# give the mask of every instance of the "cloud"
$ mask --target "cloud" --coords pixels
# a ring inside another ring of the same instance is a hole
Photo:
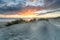
[[[39,7],[44,6],[46,6],[46,8],[56,8],[60,7],[60,0],[45,0],[45,3],[44,0],[37,0],[39,1],[36,0],[36,2],[32,2],[29,0],[0,0],[0,13],[4,12],[2,13],[8,12],[17,11],[22,9],[27,6],[41,6]]]
[[[7,12],[12,11],[10,12],[14,11],[21,10],[23,7],[22,3],[18,3],[17,1],[9,1],[11,2],[4,0],[6,1],[2,0],[4,1],[0,0],[0,13],[3,12]]]
[[[26,6],[29,6],[27,5],[32,6],[44,6],[44,1],[42,0],[26,0],[25,4],[26,2]]]
[[[51,9],[60,8],[60,0],[46,0],[46,7]]]

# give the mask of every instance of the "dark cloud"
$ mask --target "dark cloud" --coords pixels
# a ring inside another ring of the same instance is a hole
[[[6,3],[4,1],[0,0],[0,4]]]
[[[0,13],[10,12],[17,11],[23,8],[21,7],[9,7],[5,6],[1,8],[0,9]]]
[[[10,11],[16,11],[21,9],[23,7],[16,5],[18,6],[4,6],[0,8],[0,11],[5,11],[3,12]]]
[[[23,9],[25,6],[26,8],[25,2],[29,2],[28,1],[20,0],[21,1],[17,0],[10,0],[12,1],[8,0],[0,0],[0,13],[10,12],[15,11],[17,11]],[[45,4],[46,8],[60,8],[60,0],[45,0]]]
[[[48,8],[52,8],[50,9],[54,8],[52,9],[60,8],[60,0],[46,0],[46,7]]]
[[[3,2],[5,1],[0,0],[0,13],[10,12],[15,11],[21,10],[23,7],[22,3],[19,3],[15,1],[7,2]]]

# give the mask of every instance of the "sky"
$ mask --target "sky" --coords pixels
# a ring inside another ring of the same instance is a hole
[[[39,7],[37,6],[42,7],[44,7],[49,9],[50,8],[59,8],[60,6],[60,0],[0,0],[0,14],[8,12],[9,13],[10,12],[14,12],[22,9],[28,6],[31,6],[29,7],[34,6]]]

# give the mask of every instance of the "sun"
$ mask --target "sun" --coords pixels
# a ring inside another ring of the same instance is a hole
[[[38,10],[35,9],[24,9],[23,12],[22,10],[20,15],[25,16],[29,16],[34,15],[34,12]]]
[[[21,10],[16,13],[21,17],[26,18],[24,20],[27,20],[29,21],[35,19],[33,17],[35,17],[39,14],[35,13],[36,11],[42,10],[43,8],[38,8],[38,7],[28,7]],[[32,17],[32,18],[29,18],[29,17]],[[27,18],[27,19],[26,19]]]
[[[33,16],[37,14],[33,13],[39,10],[39,8],[33,7],[27,7],[29,8],[25,8],[18,12],[19,15],[22,16]]]

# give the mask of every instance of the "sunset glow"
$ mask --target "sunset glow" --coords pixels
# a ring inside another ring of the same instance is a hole
[[[60,17],[60,12],[51,13],[47,14],[40,15],[37,13],[34,12],[39,11],[44,9],[42,8],[38,8],[34,7],[28,8],[28,7],[24,9],[22,9],[22,10],[17,12],[14,14],[0,14],[0,18],[23,18],[21,19],[29,21],[35,19],[33,18],[38,18],[38,19],[43,18],[47,19],[45,18],[51,18]]]
[[[36,2],[36,0],[29,0],[32,2]]]
[[[22,10],[17,13],[18,14],[22,16],[31,16],[36,15],[34,12],[38,11],[38,8],[26,8]]]

